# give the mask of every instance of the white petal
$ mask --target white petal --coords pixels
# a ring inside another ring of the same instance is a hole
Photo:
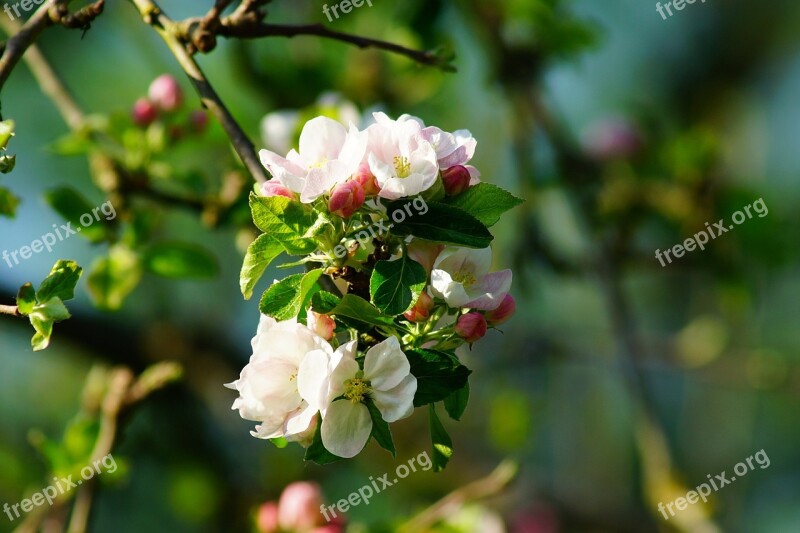
[[[447,271],[439,269],[434,269],[431,274],[431,286],[435,296],[443,298],[450,307],[462,307],[471,299],[461,283],[455,282]]]
[[[340,396],[345,392],[344,385],[345,381],[354,377],[360,369],[355,359],[357,341],[352,341],[339,347],[331,358],[330,369],[331,372],[329,392],[327,401],[330,402],[334,399]]]
[[[318,198],[329,191],[336,185],[344,182],[349,178],[352,173],[343,162],[336,161],[330,161],[321,167],[313,169],[308,174],[300,199],[302,203],[311,203]]]
[[[327,117],[321,116],[308,121],[302,130],[299,143],[301,156],[310,164],[318,163],[336,159],[344,143],[347,132],[342,124]]]
[[[286,427],[285,431],[286,435],[297,435],[306,432],[309,428],[318,411],[315,407],[308,405],[289,415],[286,422]]]
[[[366,354],[364,362],[364,378],[369,381],[374,389],[381,390],[388,390],[398,385],[410,372],[410,365],[396,337],[392,336],[369,349]]]
[[[508,269],[496,272],[485,275],[481,278],[471,287],[467,291],[470,296],[470,300],[466,305],[466,307],[482,310],[491,310],[495,309],[500,305],[510,289],[512,281],[512,271]]]
[[[311,406],[318,410],[322,408],[327,398],[330,372],[329,369],[330,355],[323,350],[315,350],[308,353],[303,360],[300,365],[297,376],[297,385],[300,396]]]
[[[323,420],[321,430],[322,441],[326,449],[337,456],[345,458],[351,458],[358,454],[364,447],[372,431],[372,423],[368,409],[363,403],[353,403],[347,400],[335,401],[328,409],[326,416]]]
[[[373,399],[376,406],[381,413],[383,419],[387,422],[393,422],[407,417],[411,415],[413,411],[413,401],[417,388],[417,378],[409,373],[397,386],[387,391],[381,391],[377,390],[373,391]]]

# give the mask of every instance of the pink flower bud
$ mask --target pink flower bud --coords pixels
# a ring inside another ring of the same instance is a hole
[[[138,126],[145,127],[151,124],[158,116],[158,111],[154,104],[145,98],[140,98],[135,103],[132,110],[132,118],[134,123]]]
[[[421,322],[428,319],[430,315],[430,313],[434,306],[434,301],[424,290],[420,295],[417,301],[413,307],[404,313],[404,317],[411,322]]]
[[[487,322],[482,314],[475,312],[470,312],[458,318],[455,328],[455,332],[461,337],[471,344],[482,338],[487,333]]]
[[[191,127],[192,131],[196,133],[201,133],[207,129],[209,123],[209,119],[208,115],[205,111],[201,110],[194,110],[190,115],[189,120]]]
[[[623,118],[611,118],[597,122],[590,127],[583,139],[584,150],[591,156],[599,160],[607,160],[634,157],[642,148],[644,143],[641,134],[634,124]]]
[[[276,533],[278,530],[278,505],[274,502],[268,502],[261,505],[258,510],[256,520],[258,533]]]
[[[507,294],[498,307],[493,310],[488,311],[485,315],[486,320],[493,325],[498,325],[509,319],[516,311],[516,306],[515,299],[509,294]]]
[[[285,488],[280,498],[278,506],[278,514],[279,524],[282,529],[290,531],[305,531],[322,524],[323,518],[320,512],[322,501],[320,489],[317,484],[309,482],[295,482]]]
[[[166,74],[154,79],[149,88],[148,94],[151,101],[161,110],[169,112],[177,110],[182,104],[183,98],[182,90],[174,77],[168,74]]]
[[[307,324],[310,329],[329,342],[334,336],[335,324],[334,320],[329,315],[320,314],[309,310],[307,316]]]
[[[377,179],[371,171],[368,163],[362,163],[353,178],[356,181],[361,185],[364,190],[366,196],[376,196],[381,190],[379,185]]]
[[[294,196],[288,188],[278,181],[274,179],[262,184],[261,191],[262,196],[266,197],[279,196],[283,196],[294,200]]]
[[[457,195],[469,188],[471,177],[469,171],[465,166],[457,165],[442,171],[442,178],[445,191],[448,196],[452,196]]]
[[[365,190],[357,181],[351,180],[336,186],[331,194],[329,205],[329,211],[344,218],[348,218],[354,214],[363,204],[365,200]]]

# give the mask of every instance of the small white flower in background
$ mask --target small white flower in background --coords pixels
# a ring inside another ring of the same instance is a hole
[[[262,314],[256,336],[252,340],[253,354],[238,380],[226,386],[239,392],[240,396],[235,401],[232,408],[239,411],[243,419],[260,422],[252,436],[264,439],[283,437],[291,441],[297,441],[304,445],[309,445],[315,428],[314,420],[323,399],[312,395],[305,399],[300,395],[298,383],[305,379],[300,374],[301,365],[308,355],[320,352],[328,357],[334,353],[329,343],[310,329],[294,319],[280,322]]]
[[[273,151],[280,153],[287,153],[291,150],[294,140],[294,134],[298,127],[300,119],[300,112],[295,110],[280,110],[268,114],[262,119],[260,127],[262,139],[266,147]]]
[[[383,113],[374,113],[376,122],[367,129],[369,136],[368,163],[381,188],[380,197],[394,199],[417,195],[433,186],[438,176],[439,168],[434,147],[422,135],[422,124],[420,120],[405,114],[395,121]]]
[[[306,203],[312,202],[327,192],[334,186],[345,181],[356,172],[364,157],[367,146],[367,136],[365,132],[359,132],[352,124],[349,133],[340,122],[321,116],[308,121],[300,134],[299,151],[291,149],[285,158],[270,150],[261,150],[260,155],[262,163],[273,176],[295,193],[299,193],[301,202]]]
[[[331,370],[329,379],[328,406],[322,413],[321,435],[323,444],[331,453],[344,458],[354,457],[363,449],[371,434],[373,423],[365,401],[371,399],[385,421],[393,422],[410,416],[413,410],[413,401],[417,388],[417,380],[410,372],[410,365],[396,337],[390,337],[369,349],[365,355],[363,372],[359,367],[356,357],[355,342],[349,343],[331,359],[327,369]]]
[[[450,307],[464,307],[482,310],[492,310],[500,305],[510,289],[513,273],[508,269],[491,273],[492,254],[490,248],[478,249],[455,247],[448,247],[436,258],[431,275],[431,284],[434,295],[443,298]]]

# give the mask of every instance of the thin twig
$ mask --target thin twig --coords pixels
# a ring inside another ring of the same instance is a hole
[[[22,316],[19,311],[18,307],[16,306],[0,305],[0,314],[2,314],[14,316]]]
[[[202,104],[219,120],[231,141],[234,148],[250,173],[257,182],[263,183],[268,180],[267,174],[258,157],[253,144],[236,121],[209,82],[196,62],[183,43],[178,37],[180,29],[172,20],[163,13],[156,3],[151,0],[131,0],[145,22],[152,26],[161,36],[194,86],[201,99]]]

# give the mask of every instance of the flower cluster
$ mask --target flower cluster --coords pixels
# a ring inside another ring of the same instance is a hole
[[[183,106],[184,100],[183,92],[177,80],[172,75],[164,74],[154,79],[148,89],[148,96],[140,98],[135,102],[131,111],[131,117],[135,125],[144,128],[161,119],[168,122],[170,138],[175,139],[181,137],[186,129],[190,132],[197,133],[204,131],[208,124],[208,116],[204,111],[200,110],[191,111],[184,126],[174,119]]]
[[[447,133],[406,114],[395,121],[382,113],[374,114],[375,122],[363,130],[321,116],[308,121],[300,133],[299,148],[283,156],[263,149],[261,159],[274,178],[249,198],[254,223],[262,232],[248,248],[240,279],[243,295],[248,298],[272,261],[283,253],[301,258],[290,264],[307,268],[272,284],[260,301],[261,321],[252,343],[253,353],[240,378],[227,386],[240,393],[233,406],[244,418],[258,423],[252,435],[279,443],[296,442],[307,448],[306,458],[321,464],[357,455],[371,439],[395,454],[389,423],[411,416],[415,407],[428,406],[434,444],[434,468],[441,469],[447,461],[449,440],[434,407],[440,401],[451,418],[459,419],[468,402],[468,370],[454,353],[461,345],[474,343],[513,314],[516,305],[510,293],[511,270],[492,271],[491,231],[501,214],[522,202],[501,188],[480,181],[478,170],[468,164],[478,144],[468,130]]]

